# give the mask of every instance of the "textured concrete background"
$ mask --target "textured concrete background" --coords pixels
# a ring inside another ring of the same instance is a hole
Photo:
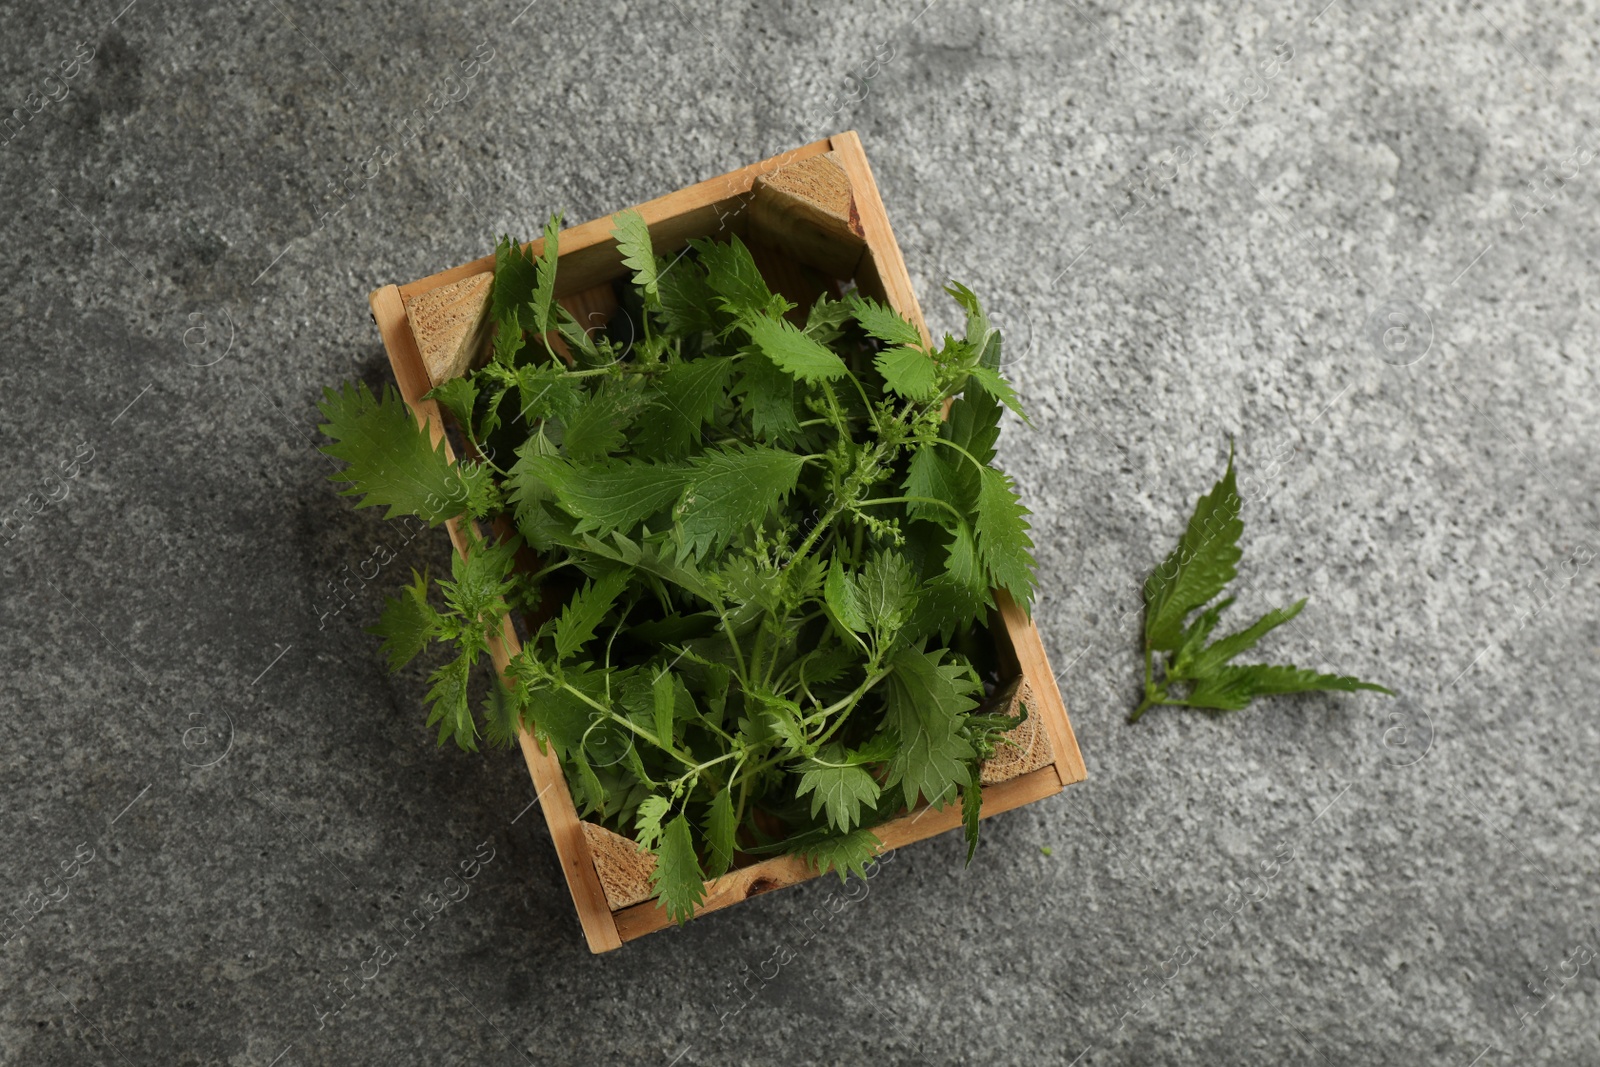
[[[968,4],[485,3],[420,5],[276,0],[202,10],[171,0],[0,5],[0,111],[21,111],[0,154],[4,288],[0,694],[9,739],[0,758],[0,891],[12,918],[0,956],[0,1061],[19,1064],[1016,1063],[1600,1063],[1596,685],[1597,253],[1597,12],[1581,4]],[[413,539],[333,495],[313,425],[323,384],[387,374],[365,293],[480,255],[502,229],[530,235],[549,210],[588,219],[847,127],[860,130],[930,320],[956,322],[935,283],[955,275],[995,306],[1038,429],[1010,426],[1003,451],[1035,509],[1045,592],[1038,614],[1092,777],[1065,795],[993,821],[970,871],[951,836],[901,850],[861,892],[817,881],[593,959],[586,951],[519,756],[436,751],[420,715],[421,672],[388,678],[363,627],[410,567],[445,561],[442,533]],[[1135,727],[1137,589],[1222,466],[1233,435],[1247,502],[1241,612],[1313,598],[1269,654],[1387,682],[1405,694],[1287,698],[1223,720],[1159,709]],[[465,862],[471,890],[407,942],[393,931]],[[378,542],[398,558],[333,611]],[[384,158],[408,114],[412,140]]]

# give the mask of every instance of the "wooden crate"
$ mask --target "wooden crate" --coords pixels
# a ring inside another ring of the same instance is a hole
[[[803,305],[825,288],[852,280],[862,292],[887,302],[928,336],[919,306],[858,136],[848,131],[639,205],[658,254],[670,254],[694,237],[736,234],[749,245],[770,285]],[[471,311],[485,301],[483,273],[493,269],[492,255],[405,285],[381,287],[369,298],[400,392],[437,443],[445,434],[437,404],[422,397],[433,387],[428,367],[449,356],[448,349],[482,345]],[[984,818],[1054,794],[1085,777],[1085,768],[1035,624],[1002,590],[992,622],[1004,676],[1031,694],[1024,763],[985,774],[981,800]],[[612,908],[600,867],[614,862],[597,827],[584,831],[557,757],[524,732],[520,743],[589,947],[597,954],[672,924],[653,899]],[[610,235],[614,220],[609,215],[562,231],[556,297],[579,317],[608,314],[617,305],[610,283],[627,273]],[[801,859],[784,855],[737,868],[708,883],[699,916],[816,875]],[[922,807],[873,829],[888,850],[956,828],[961,820],[959,803],[937,810]],[[502,673],[520,646],[509,617],[498,640],[489,645],[493,662]],[[458,553],[467,551],[461,527],[452,520],[448,530]],[[542,239],[529,246],[538,255]]]

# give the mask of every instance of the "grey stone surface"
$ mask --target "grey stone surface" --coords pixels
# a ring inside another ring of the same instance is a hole
[[[1590,5],[964,3],[837,5],[338,2],[194,6],[165,0],[0,5],[0,111],[24,110],[0,151],[5,333],[0,503],[15,519],[0,553],[0,698],[9,739],[0,758],[0,893],[25,924],[0,950],[0,1060],[8,1064],[685,1063],[1600,1063],[1598,950],[1597,497],[1596,9]],[[860,130],[931,321],[955,323],[934,283],[955,275],[995,305],[1037,428],[1009,427],[1003,453],[1035,509],[1044,594],[1037,614],[1091,772],[1085,785],[992,822],[971,869],[949,836],[901,850],[860,893],[817,881],[594,958],[587,953],[519,757],[436,750],[419,714],[420,674],[385,675],[365,626],[408,569],[446,560],[442,534],[412,540],[334,495],[313,426],[322,385],[387,373],[364,295],[482,254],[500,230],[530,233],[549,210],[591,218],[847,127]],[[1271,653],[1388,682],[1405,694],[1288,698],[1224,720],[1157,710],[1135,727],[1137,589],[1222,465],[1234,437],[1247,499],[1241,610],[1313,598]],[[393,931],[459,864],[491,853],[469,892],[407,942]],[[381,541],[399,556],[319,628],[318,605]],[[382,149],[408,114],[416,135],[386,162]]]

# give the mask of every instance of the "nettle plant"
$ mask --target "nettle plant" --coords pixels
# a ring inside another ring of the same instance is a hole
[[[454,654],[431,674],[429,725],[465,749],[509,743],[524,729],[558,753],[579,812],[631,837],[657,857],[654,879],[661,903],[680,923],[703,901],[703,880],[726,872],[737,855],[800,854],[821,871],[859,872],[881,846],[871,827],[918,805],[963,802],[969,861],[978,836],[979,766],[1019,721],[980,709],[995,663],[986,621],[996,587],[1028,606],[1034,571],[1026,510],[993,458],[1003,408],[1025,416],[999,369],[1001,338],[965,286],[947,289],[966,312],[965,334],[934,347],[900,314],[855,292],[801,309],[770,290],[742,242],[699,239],[674,260],[655,255],[644,219],[632,212],[616,216],[614,235],[632,279],[618,284],[621,309],[601,331],[587,328],[555,300],[560,219],[550,220],[538,258],[507,238],[497,246],[492,298],[493,356],[483,367],[432,390],[462,436],[461,462],[449,463],[391,386],[378,395],[359,384],[328,391],[321,406],[347,495],[436,523],[459,516],[469,549],[446,581],[417,574],[374,626],[394,671],[437,642]],[[475,699],[472,672],[510,616],[524,638],[501,683]]]

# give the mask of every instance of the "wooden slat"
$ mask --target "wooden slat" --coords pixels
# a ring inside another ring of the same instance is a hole
[[[757,894],[799,883],[816,876],[816,871],[797,856],[780,856],[734,871],[707,884],[707,898],[696,913],[696,917],[736,904]],[[1061,784],[1055,771],[1048,767],[982,789],[981,817],[986,818],[1061,792]],[[935,810],[927,807],[873,829],[887,851],[949,831],[962,823],[961,804],[957,803]],[[616,928],[624,943],[673,924],[664,909],[654,900],[622,909],[615,914]]]
[[[917,326],[927,342],[929,335],[901,251],[890,227],[888,217],[858,135],[853,131],[847,131],[830,139],[834,157],[849,177],[858,217],[867,245],[867,254],[872,260],[884,297],[892,307]]]
[[[519,730],[519,740],[589,947],[596,953],[618,948],[621,942],[580,825],[578,816],[555,753],[542,751],[528,732]],[[410,328],[399,288],[390,284],[371,293],[370,304],[403,397],[436,444],[444,437],[443,421],[436,403],[422,398],[432,387]],[[487,641],[493,663],[502,675],[520,647],[509,617],[503,619],[502,634]],[[452,543],[463,557],[468,553],[466,538],[457,519],[447,522]],[[455,459],[447,439],[443,445],[448,459]]]

